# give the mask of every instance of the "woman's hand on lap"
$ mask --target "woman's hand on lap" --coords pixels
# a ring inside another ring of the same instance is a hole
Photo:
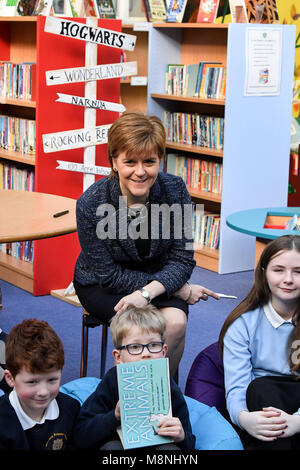
[[[146,306],[147,304],[147,300],[142,296],[140,291],[138,290],[130,294],[125,296],[115,305],[114,309],[116,313],[120,313],[126,310],[131,306],[136,306],[134,307],[142,308]]]

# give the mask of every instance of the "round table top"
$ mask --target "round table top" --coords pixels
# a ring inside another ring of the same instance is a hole
[[[76,231],[76,200],[70,198],[54,195],[42,193],[12,190],[0,190],[0,243],[42,239],[71,233]],[[55,214],[66,210],[70,211],[68,213],[59,217],[52,217]]]
[[[275,229],[264,228],[267,216],[291,217],[295,214],[300,215],[300,207],[271,207],[267,208],[262,208],[245,210],[233,213],[227,217],[226,222],[229,227],[237,231],[260,238],[264,238],[272,240],[284,235],[300,235],[300,232],[295,230]]]

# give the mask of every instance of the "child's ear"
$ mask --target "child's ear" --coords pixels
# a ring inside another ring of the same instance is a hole
[[[5,369],[4,372],[4,376],[6,381],[8,385],[12,388],[14,387],[14,379],[12,375],[8,369]]]
[[[167,353],[168,347],[166,343],[164,343],[163,348],[163,356],[165,357]]]
[[[112,354],[112,355],[114,359],[114,365],[116,365],[120,363],[121,363],[120,356],[120,351],[116,349],[113,349]]]

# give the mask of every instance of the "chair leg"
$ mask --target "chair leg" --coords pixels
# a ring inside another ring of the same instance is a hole
[[[102,326],[102,333],[101,352],[101,356],[100,375],[100,379],[102,379],[102,378],[105,373],[106,362],[107,348],[107,340],[108,326],[104,324]]]
[[[82,320],[82,334],[81,355],[81,360],[80,373],[80,377],[86,377],[87,371],[88,348],[88,327],[89,326],[85,325],[84,318]]]

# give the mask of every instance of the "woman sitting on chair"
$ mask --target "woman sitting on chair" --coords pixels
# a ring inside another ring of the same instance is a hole
[[[108,133],[108,156],[111,167],[111,174],[93,184],[82,194],[77,203],[77,225],[81,251],[76,263],[74,278],[74,287],[82,305],[90,314],[99,318],[105,323],[109,323],[111,318],[131,305],[142,307],[151,302],[163,312],[167,323],[166,340],[168,347],[171,373],[175,374],[183,352],[188,311],[188,304],[193,304],[202,299],[207,301],[208,295],[218,299],[217,295],[210,290],[198,285],[190,285],[188,281],[194,267],[191,226],[192,207],[190,197],[183,180],[179,177],[159,172],[160,163],[165,153],[165,130],[161,122],[157,117],[136,113],[126,113],[113,123]]]

